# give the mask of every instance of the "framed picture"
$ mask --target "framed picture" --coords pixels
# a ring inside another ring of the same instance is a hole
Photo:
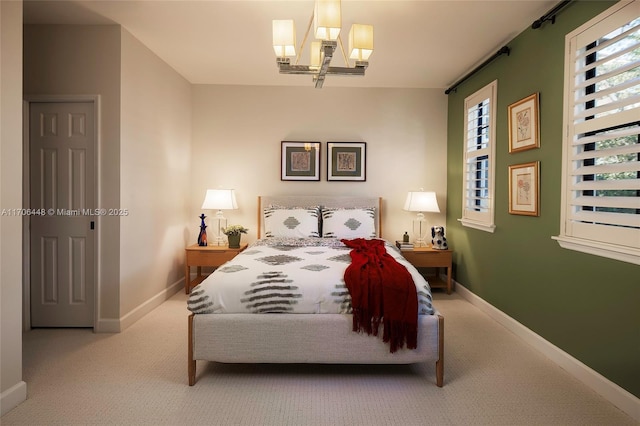
[[[512,153],[540,147],[539,134],[539,94],[535,93],[513,104],[508,107],[509,125],[509,152]]]
[[[512,214],[534,216],[539,216],[539,161],[509,166],[509,213]]]
[[[327,158],[327,181],[366,181],[366,142],[327,142],[328,153]]]
[[[320,181],[320,142],[297,142],[281,141],[281,180],[302,181]]]

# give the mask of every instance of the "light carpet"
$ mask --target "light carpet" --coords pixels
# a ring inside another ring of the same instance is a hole
[[[27,383],[28,399],[0,419],[3,425],[358,425],[636,425],[634,420],[567,373],[458,295],[434,294],[435,304],[445,317],[445,384],[443,388],[435,387],[434,365],[386,366],[301,365],[230,365],[198,361],[197,385],[187,386],[187,322],[186,295],[180,292],[120,334],[95,334],[86,329],[37,329],[24,334],[24,379]]]

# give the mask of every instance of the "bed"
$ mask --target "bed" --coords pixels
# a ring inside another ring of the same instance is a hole
[[[326,265],[343,263],[350,250],[338,242],[343,238],[359,238],[366,229],[366,238],[377,239],[381,234],[381,199],[376,197],[286,196],[260,196],[258,200],[258,240],[232,260],[224,264],[191,291],[188,301],[190,313],[188,320],[188,379],[190,387],[196,383],[196,360],[224,363],[307,363],[330,364],[392,364],[435,363],[435,382],[438,387],[443,387],[444,365],[444,317],[430,304],[431,296],[428,285],[416,269],[407,262],[392,244],[385,242],[388,252],[409,271],[414,280],[419,300],[417,342],[416,349],[401,348],[392,353],[381,337],[353,331],[353,317],[349,310],[349,296],[337,288],[329,294],[315,294],[309,299],[305,296],[288,294],[294,308],[280,301],[277,307],[267,307],[252,297],[234,298],[223,292],[228,288],[256,285],[255,276],[286,273],[287,280],[302,288],[318,275],[325,281],[338,281]],[[300,268],[301,262],[293,262],[297,271],[286,270],[288,259],[303,257],[301,251],[316,257],[312,260],[302,260],[307,268]],[[307,223],[314,214],[319,225],[314,229]],[[239,284],[230,278],[243,280],[244,273],[246,283]],[[356,217],[345,221],[345,214]],[[270,253],[275,249],[279,254]]]

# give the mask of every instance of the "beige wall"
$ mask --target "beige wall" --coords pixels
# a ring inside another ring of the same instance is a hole
[[[99,161],[98,166],[98,208],[120,208],[120,26],[110,26],[26,25],[24,32],[24,91],[26,99],[42,95],[100,95]],[[97,227],[98,237],[98,324],[98,329],[111,330],[118,327],[119,311],[119,217],[98,217]]]
[[[25,97],[99,95],[100,104],[98,208],[127,210],[123,217],[98,217],[98,272],[99,306],[97,331],[120,331],[154,308],[182,285],[184,247],[187,242],[185,189],[189,182],[191,126],[191,88],[188,82],[120,26],[102,26],[26,25],[25,30]]]
[[[7,2],[3,1],[0,6],[0,209],[17,209],[22,207],[22,187],[19,183],[22,175],[22,10],[22,1]],[[4,414],[26,399],[26,384],[22,378],[22,217],[3,214],[0,218],[0,394],[0,415]]]
[[[239,223],[251,229],[245,240],[250,241],[256,239],[257,213],[257,196],[263,194],[305,194],[368,195],[383,197],[383,237],[393,240],[400,238],[410,227],[414,214],[402,210],[408,190],[423,189],[437,191],[441,214],[427,215],[428,222],[444,224],[446,201],[446,120],[447,99],[442,90],[412,89],[372,89],[332,88],[314,89],[310,80],[309,87],[278,87],[193,85],[193,158],[191,163],[192,177],[190,188],[190,241],[195,243],[199,227],[198,217],[206,189],[223,187],[236,189],[239,209],[225,214],[231,223]],[[367,182],[327,182],[326,177],[326,141],[365,141],[367,145]],[[280,148],[282,140],[295,141],[321,141],[321,182],[280,181]],[[214,212],[204,212],[209,217]]]
[[[154,303],[144,304],[155,297],[160,303],[174,290],[183,286],[184,268],[184,248],[187,243],[186,231],[191,145],[191,87],[189,83],[129,33],[122,29],[121,132],[120,169],[121,173],[120,206],[129,213],[121,218],[120,231],[120,286],[121,316],[125,318],[123,328],[154,307]]]

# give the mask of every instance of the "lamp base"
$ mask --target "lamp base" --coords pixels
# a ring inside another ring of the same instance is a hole
[[[428,242],[423,238],[418,238],[414,240],[414,246],[417,247],[426,247],[428,246]]]
[[[417,247],[427,247],[427,242],[426,238],[427,236],[427,227],[426,223],[423,218],[418,218],[413,220],[413,227],[414,245]]]
[[[220,209],[216,214],[215,219],[217,222],[217,234],[215,240],[215,245],[220,246],[225,246],[227,243],[223,231],[223,229],[227,227],[227,219],[223,215],[223,213]]]

